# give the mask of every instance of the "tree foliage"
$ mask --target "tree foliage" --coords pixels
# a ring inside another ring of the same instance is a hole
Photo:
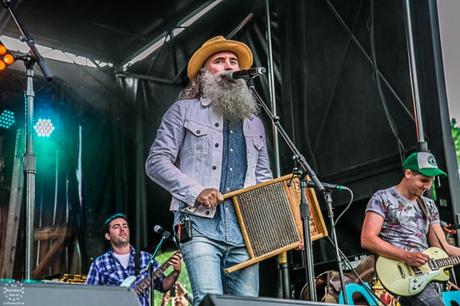
[[[178,280],[185,288],[192,295],[192,291],[186,268],[184,262],[182,262],[182,270]],[[161,264],[167,261],[167,259],[173,255],[174,251],[169,251],[160,254],[156,257],[157,261]],[[161,305],[162,297],[163,297],[163,293],[155,290],[154,293],[154,305]],[[164,272],[167,276],[172,270],[172,268],[170,268]],[[167,305],[172,305],[172,297],[170,301]]]
[[[457,162],[460,168],[460,127],[457,127],[457,124],[455,119],[452,119],[451,124],[452,137],[454,141],[456,150]]]

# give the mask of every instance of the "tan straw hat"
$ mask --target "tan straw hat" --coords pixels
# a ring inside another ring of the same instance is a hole
[[[204,64],[209,57],[216,53],[220,52],[227,51],[235,53],[238,59],[240,69],[248,69],[252,66],[253,60],[253,56],[251,51],[249,47],[245,44],[241,42],[232,40],[228,40],[221,36],[216,36],[206,41],[192,56],[188,64],[187,74],[189,79],[192,80],[196,78],[198,72]]]

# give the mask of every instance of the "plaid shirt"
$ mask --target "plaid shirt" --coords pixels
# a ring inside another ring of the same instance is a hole
[[[86,279],[86,284],[97,285],[107,285],[118,286],[128,277],[135,274],[135,249],[131,246],[129,262],[127,269],[124,268],[113,254],[112,250],[109,251],[100,256],[92,263]],[[147,266],[151,256],[149,253],[141,251],[139,271]],[[147,290],[139,296],[140,305],[149,306],[150,296],[149,290]],[[137,279],[131,287],[134,288],[144,279],[149,276],[148,270],[138,275]],[[154,287],[156,290],[163,291],[163,284],[164,276],[163,276],[155,280]],[[155,270],[159,267],[158,263],[154,261],[151,269]]]

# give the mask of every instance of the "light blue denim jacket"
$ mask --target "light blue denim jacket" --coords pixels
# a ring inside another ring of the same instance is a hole
[[[172,194],[172,199],[170,210],[177,211],[182,201],[187,205],[183,211],[196,215],[211,218],[215,215],[216,208],[209,209],[201,205],[195,205],[196,198],[204,188],[214,188],[219,189],[221,176],[223,136],[223,117],[213,110],[208,99],[189,99],[187,100],[180,100],[173,104],[165,114],[157,132],[157,136],[152,145],[145,165],[148,176],[154,181]],[[248,187],[257,183],[272,179],[272,173],[270,169],[269,160],[266,144],[264,127],[260,119],[254,115],[243,121],[243,132],[246,140],[247,160],[247,169],[244,187]]]

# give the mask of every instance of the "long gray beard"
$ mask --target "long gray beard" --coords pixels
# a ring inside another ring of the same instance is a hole
[[[203,97],[211,100],[211,104],[215,111],[220,114],[226,119],[233,121],[243,120],[251,115],[257,114],[258,110],[258,106],[253,96],[247,86],[244,80],[239,80],[231,81],[224,79],[219,75],[214,75],[206,71],[203,77]]]

